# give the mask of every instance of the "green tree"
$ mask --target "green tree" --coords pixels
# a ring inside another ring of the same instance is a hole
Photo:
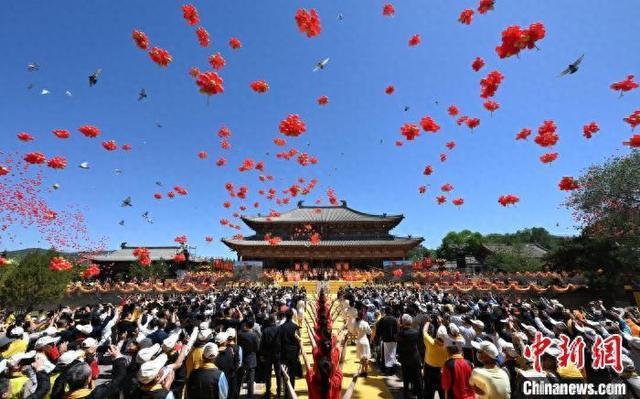
[[[489,234],[484,237],[484,243],[493,243],[511,245],[528,243],[537,244],[547,249],[553,249],[562,238],[551,234],[544,227],[534,227],[516,231],[515,233],[499,234]]]
[[[22,310],[30,310],[37,306],[45,303],[54,304],[62,298],[69,283],[74,275],[74,271],[54,271],[49,268],[51,259],[59,254],[51,250],[45,253],[35,252],[28,254],[18,263],[6,266],[0,276],[0,303],[11,308]]]
[[[431,256],[432,251],[422,245],[420,245],[415,248],[410,251],[409,250],[408,256],[410,260],[415,261],[419,261],[425,258],[427,258]]]
[[[129,268],[129,272],[131,276],[136,278],[142,280],[161,278],[165,278],[170,275],[169,265],[165,262],[153,262],[148,266],[143,266],[138,263],[136,263]]]
[[[640,204],[640,151],[635,150],[627,156],[610,158],[604,164],[591,166],[582,176],[577,179],[579,188],[571,193],[566,204],[573,212],[577,220],[583,227],[583,239],[576,242],[580,245],[587,245],[589,250],[594,251],[594,255],[608,254],[597,259],[604,263],[597,264],[585,258],[583,262],[591,268],[604,268],[609,282],[618,285],[629,276],[638,276],[640,272]],[[587,238],[594,240],[588,243]]]
[[[543,261],[527,256],[521,251],[522,245],[516,243],[513,247],[506,250],[497,251],[487,256],[484,262],[488,268],[505,272],[513,272],[536,271],[542,270],[544,263]]]
[[[473,232],[469,230],[465,230],[458,232],[449,232],[442,240],[442,242],[436,253],[438,258],[444,258],[450,260],[456,260],[459,267],[464,266],[464,256],[468,254],[475,256],[480,254],[483,242],[483,236],[478,232]]]
[[[604,272],[622,268],[624,259],[620,257],[619,249],[614,241],[606,238],[591,237],[584,233],[581,236],[563,239],[557,247],[547,255],[546,259],[554,269],[565,270],[581,270],[588,279],[590,286],[594,292],[595,296],[611,302],[618,296],[623,295],[622,286],[618,278],[612,278],[616,273]]]

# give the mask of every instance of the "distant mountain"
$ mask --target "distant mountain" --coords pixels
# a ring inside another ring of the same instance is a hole
[[[1,253],[4,257],[5,252],[7,258],[12,259],[19,262],[27,255],[33,253],[45,253],[49,251],[49,249],[37,248],[28,248],[24,249],[10,251],[5,251]],[[66,258],[72,259],[77,258],[81,255],[76,252],[59,252]]]

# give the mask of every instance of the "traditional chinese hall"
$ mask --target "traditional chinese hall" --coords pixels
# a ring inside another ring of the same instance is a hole
[[[277,215],[259,215],[251,217],[242,217],[243,222],[256,233],[241,239],[231,238],[224,238],[222,242],[237,253],[238,261],[261,261],[265,268],[289,269],[296,268],[324,268],[337,269],[381,267],[384,260],[406,260],[409,252],[423,241],[422,237],[403,237],[392,235],[391,231],[404,219],[404,215],[371,214],[349,208],[345,200],[338,206],[305,206],[301,200],[294,209]],[[317,233],[322,238],[315,244],[308,239],[311,233]],[[269,237],[278,237],[282,240],[276,244],[269,242]]]

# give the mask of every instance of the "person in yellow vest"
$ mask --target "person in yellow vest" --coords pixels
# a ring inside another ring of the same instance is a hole
[[[432,322],[426,322],[422,331],[425,348],[423,375],[424,386],[423,390],[425,399],[433,399],[436,390],[440,398],[444,398],[444,393],[441,386],[441,370],[449,356],[445,346],[445,340],[448,334],[445,326],[441,324],[437,329],[435,338],[428,333]],[[442,320],[437,321],[442,323]]]
[[[23,366],[30,364],[36,353],[34,350],[28,353],[16,353],[9,358],[6,363],[7,373],[11,390],[11,394],[8,398],[15,399],[21,399],[23,396],[23,389],[26,383],[30,380],[28,376],[22,372]]]
[[[66,382],[69,390],[63,396],[64,399],[105,399],[113,397],[119,391],[126,376],[126,360],[121,354],[117,347],[112,345],[109,352],[113,360],[113,364],[112,379],[107,383],[99,385],[93,389],[90,388],[92,380],[92,371],[90,366],[84,362],[80,362],[70,368]]]
[[[11,385],[9,379],[4,377],[4,374],[7,368],[7,360],[3,359],[0,363],[0,399],[9,399],[11,395]]]
[[[19,326],[15,326],[9,330],[7,337],[12,340],[4,351],[0,353],[0,356],[7,359],[16,354],[22,353],[26,352],[29,342],[28,337],[23,328]]]
[[[196,329],[197,333],[197,338],[193,347],[193,348],[187,357],[185,362],[186,378],[188,378],[191,372],[196,369],[200,368],[202,364],[202,358],[203,348],[205,344],[209,342],[212,337],[213,332],[208,327],[208,323],[204,322],[200,324],[200,328]]]

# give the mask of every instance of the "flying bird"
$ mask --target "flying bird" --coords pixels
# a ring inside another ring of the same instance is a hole
[[[124,226],[125,222],[126,221],[122,220],[118,223],[120,226]]]
[[[89,85],[90,87],[96,85],[98,80],[98,78],[102,71],[101,68],[98,68],[93,74],[89,75]]]
[[[341,13],[340,12],[337,16],[338,21],[342,21],[344,18],[343,14]]]
[[[571,64],[569,64],[567,68],[564,71],[563,70],[559,76],[563,76],[569,74],[573,74],[578,71],[580,63],[581,63],[584,57],[583,53],[578,59]]]
[[[40,68],[40,67],[37,63],[33,62],[27,65],[27,70],[30,72],[34,72],[39,70]]]
[[[117,167],[114,171],[116,175],[118,175],[122,174],[122,170],[121,169],[117,169]]]
[[[30,83],[27,87],[28,90],[30,90],[34,88],[34,84],[32,83]]]
[[[162,128],[163,126],[160,122],[156,122],[156,125],[158,128]]]
[[[42,89],[41,93],[39,94],[43,95],[47,95],[50,94],[50,91],[46,89]]]
[[[158,186],[162,187],[162,183],[160,181],[156,181],[155,184]]]
[[[328,58],[326,58],[316,64],[316,66],[313,70],[313,72],[324,69],[325,67],[328,63],[330,59]]]
[[[404,111],[406,112],[411,108],[409,106],[404,106]]]
[[[127,196],[122,202],[121,206],[124,207],[132,207],[132,200],[130,196]]]
[[[86,162],[83,162],[78,166],[82,169],[89,169],[89,163],[85,161]]]
[[[60,188],[60,185],[58,183],[54,183],[52,186],[53,189],[56,190]]]
[[[64,92],[65,96],[72,97],[72,93],[68,90]]]
[[[146,98],[147,98],[147,94],[145,89],[143,88],[142,88],[139,93],[138,96],[138,101],[140,101]]]

